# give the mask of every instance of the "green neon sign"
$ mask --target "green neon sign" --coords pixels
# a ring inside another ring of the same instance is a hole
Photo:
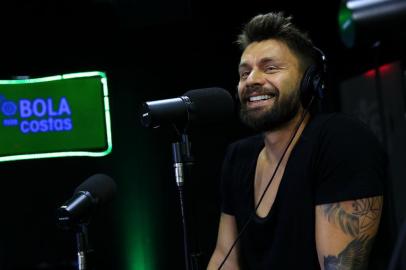
[[[84,72],[39,78],[16,80],[0,80],[0,162],[17,160],[75,156],[86,156],[95,157],[104,156],[111,153],[112,147],[110,113],[107,80],[105,73],[101,72]]]

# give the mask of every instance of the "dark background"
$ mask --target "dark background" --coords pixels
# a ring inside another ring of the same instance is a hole
[[[73,269],[75,262],[75,239],[73,234],[61,231],[55,226],[55,210],[72,195],[73,190],[88,177],[96,173],[106,173],[114,178],[118,186],[117,198],[93,219],[89,229],[91,242],[95,249],[97,269],[149,270],[156,269],[183,269],[182,231],[178,200],[172,169],[171,150],[172,134],[164,130],[148,130],[141,127],[138,114],[139,105],[145,101],[179,96],[188,90],[215,86],[222,87],[234,94],[238,80],[237,67],[240,53],[234,42],[243,24],[256,14],[282,10],[294,16],[294,22],[302,29],[307,30],[317,46],[327,54],[329,66],[328,93],[323,102],[323,111],[341,111],[340,82],[383,64],[398,60],[404,71],[404,41],[400,40],[383,42],[381,50],[362,48],[347,50],[340,41],[337,23],[339,1],[273,1],[225,2],[210,0],[157,0],[153,1],[135,0],[78,0],[42,1],[16,0],[1,2],[0,7],[0,79],[11,79],[17,76],[39,77],[66,73],[97,70],[106,72],[109,86],[112,119],[113,153],[103,158],[62,158],[0,163],[2,182],[0,201],[0,269]],[[224,125],[197,129],[190,135],[196,162],[193,175],[188,184],[189,203],[193,213],[193,230],[199,240],[202,265],[206,265],[215,244],[219,213],[219,171],[227,144],[250,133],[236,121]],[[401,150],[394,157],[402,167],[406,159]],[[396,193],[406,192],[406,185],[399,180]],[[405,207],[399,198],[396,202],[398,213],[404,213]],[[403,81],[401,96],[396,102],[404,102],[405,90]],[[405,214],[397,214],[397,224],[401,223]],[[400,125],[405,126],[404,111]],[[401,179],[403,172],[393,172]]]

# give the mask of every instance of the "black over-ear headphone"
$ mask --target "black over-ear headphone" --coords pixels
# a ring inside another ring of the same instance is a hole
[[[317,47],[313,47],[314,51],[316,55],[316,63],[310,65],[306,70],[304,74],[301,82],[300,89],[302,100],[309,100],[313,96],[320,99],[323,98],[325,90],[325,81],[327,69],[327,62],[325,54]]]

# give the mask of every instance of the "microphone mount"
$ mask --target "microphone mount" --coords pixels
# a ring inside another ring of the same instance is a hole
[[[90,255],[93,253],[93,250],[90,248],[88,238],[88,229],[86,224],[82,224],[78,226],[77,227],[76,236],[77,252],[77,256],[78,270],[91,270],[93,269],[91,257]]]
[[[198,270],[199,266],[199,260],[200,252],[195,238],[192,242],[191,250],[189,246],[190,242],[189,238],[189,234],[187,210],[184,193],[185,187],[185,183],[187,183],[187,178],[191,175],[191,171],[194,163],[194,159],[191,152],[191,145],[188,136],[185,132],[180,135],[180,141],[178,142],[172,143],[172,151],[174,174],[178,192],[179,196],[181,214],[183,233],[184,254],[185,260],[185,270]]]

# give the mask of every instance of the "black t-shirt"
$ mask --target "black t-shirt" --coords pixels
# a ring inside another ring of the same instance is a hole
[[[270,269],[274,270],[283,269],[320,269],[317,256],[315,237],[315,206],[334,202],[364,198],[383,194],[383,183],[385,176],[386,156],[379,143],[367,127],[358,121],[342,114],[331,114],[327,115],[318,115],[311,119],[291,153],[287,163],[274,203],[268,215],[262,218],[255,214],[240,240],[240,254],[242,268],[255,270]],[[229,148],[223,165],[222,180],[222,212],[235,216],[239,232],[254,210],[254,181],[257,158],[264,145],[263,135],[258,135],[234,143]]]

